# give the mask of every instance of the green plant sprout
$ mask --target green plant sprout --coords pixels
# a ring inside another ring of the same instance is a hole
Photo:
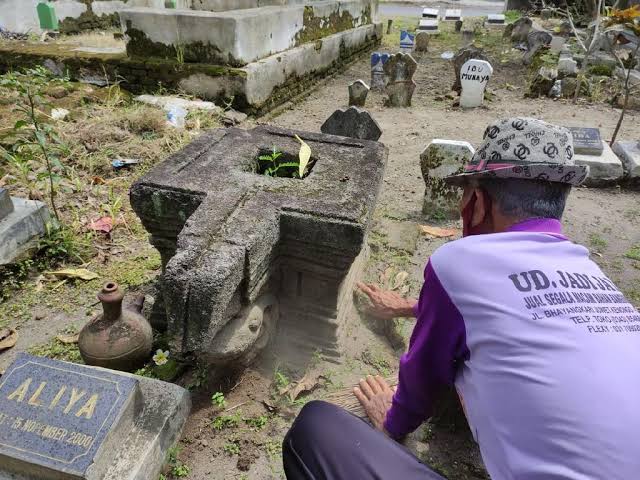
[[[260,169],[265,175],[273,177],[287,177],[300,178],[298,171],[300,163],[294,161],[288,162],[280,160],[284,153],[279,151],[274,144],[271,154],[262,155],[258,157],[259,165]],[[292,169],[292,168],[296,170],[293,172],[284,169]]]
[[[212,405],[216,406],[220,408],[225,408],[226,406],[226,401],[223,393],[221,392],[217,392],[212,395],[211,400]]]

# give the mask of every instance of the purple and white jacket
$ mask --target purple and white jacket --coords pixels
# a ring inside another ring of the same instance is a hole
[[[400,438],[417,428],[431,413],[434,394],[444,385],[454,385],[463,402],[470,428],[481,449],[483,460],[493,480],[555,480],[640,480],[640,315],[590,258],[588,250],[562,236],[560,222],[548,219],[523,221],[504,233],[470,236],[444,245],[432,255],[425,271],[425,281],[416,310],[417,321],[407,353],[401,358],[398,388],[384,426],[393,437]]]

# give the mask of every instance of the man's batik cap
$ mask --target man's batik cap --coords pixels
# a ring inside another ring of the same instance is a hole
[[[449,176],[444,179],[447,183],[460,186],[471,178],[513,178],[539,180],[569,184],[574,186],[582,183],[588,175],[589,167],[576,165],[574,159],[573,137],[568,129],[550,124],[534,118],[511,118],[497,121],[487,127],[484,134],[484,143],[476,152],[469,163],[464,168],[463,173]]]

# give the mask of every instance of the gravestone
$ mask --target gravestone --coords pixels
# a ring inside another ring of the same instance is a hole
[[[413,51],[415,44],[415,36],[406,31],[400,31],[400,49],[402,52],[409,53]]]
[[[367,111],[355,107],[351,107],[345,110],[341,109],[336,110],[325,122],[321,127],[321,132],[327,134],[366,140],[376,141],[380,138],[382,131],[379,125]]]
[[[585,165],[590,167],[589,175],[585,181],[585,186],[595,187],[608,186],[616,183],[624,176],[624,169],[621,161],[613,151],[607,142],[603,142],[598,128],[568,127],[573,136],[575,153],[574,160],[577,165]]]
[[[41,29],[46,30],[59,30],[59,25],[54,6],[49,3],[42,2],[37,5],[37,12]]]
[[[525,42],[529,33],[530,33],[533,23],[531,18],[525,16],[520,18],[514,22],[507,25],[503,33],[503,38],[510,38],[511,42],[518,43]]]
[[[603,153],[603,145],[599,129],[597,128],[569,127],[573,137],[574,145],[574,151],[577,154],[592,155],[599,155]]]
[[[624,170],[624,179],[636,184],[640,183],[640,142],[636,141],[616,141],[612,148],[614,152],[619,157],[622,162]]]
[[[488,14],[487,19],[486,25],[489,26],[504,26],[506,23],[506,18],[504,14]]]
[[[461,87],[460,78],[462,66],[470,59],[475,59],[489,61],[489,60],[483,50],[472,45],[461,48],[454,57],[453,62],[455,79],[453,87],[452,85],[452,90],[461,93]]]
[[[446,9],[445,12],[443,20],[446,21],[453,21],[462,20],[462,10],[460,9]]]
[[[430,37],[431,35],[427,32],[422,31],[418,31],[416,35],[416,39],[415,52],[427,52],[429,44]]]
[[[421,19],[417,31],[420,32],[425,32],[432,35],[439,33],[439,21],[436,19]]]
[[[436,19],[436,21],[439,17],[439,10],[435,8],[424,8],[422,12],[422,18],[425,19]]]
[[[398,53],[390,57],[389,61],[384,64],[385,77],[387,84],[385,91],[388,97],[387,105],[393,107],[407,107],[411,106],[411,101],[416,85],[413,79],[413,76],[417,68],[417,63],[410,54]]]
[[[550,33],[543,31],[532,31],[527,36],[528,51],[523,55],[523,62],[525,65],[529,65],[539,50],[547,46],[551,43],[553,37]]]
[[[386,85],[384,70],[384,64],[389,60],[390,56],[388,53],[384,53],[374,52],[371,56],[371,88],[375,90],[383,90]]]
[[[554,35],[549,45],[551,51],[555,53],[559,53],[563,51],[564,48],[566,43],[566,39],[564,37],[560,36]]]
[[[0,478],[12,478],[11,473],[20,474],[19,478],[53,480],[97,480],[107,478],[127,480],[149,480],[157,478],[163,465],[165,452],[177,440],[190,408],[189,393],[180,387],[155,380],[103,369],[52,360],[20,353],[2,377],[0,385]]]
[[[559,76],[564,77],[577,75],[578,70],[578,66],[577,62],[571,57],[566,57],[561,56],[559,59],[557,68]]]
[[[455,218],[459,217],[458,204],[461,194],[460,189],[447,185],[444,181],[445,177],[462,172],[465,164],[470,161],[475,151],[469,142],[449,140],[435,139],[423,150],[420,156],[420,166],[426,189],[423,204],[423,213],[428,215],[436,213],[445,215],[450,218]]]
[[[7,190],[0,188],[0,265],[10,264],[19,260],[33,248],[37,245],[38,238],[45,232],[46,224],[49,220],[49,213],[46,205],[42,202],[18,198],[11,198]]]
[[[482,60],[473,59],[466,62],[461,69],[461,83],[462,89],[460,99],[460,106],[463,108],[472,108],[480,106],[483,104],[485,88],[493,72],[493,69],[490,63]]]
[[[461,32],[463,25],[463,21],[461,20],[457,20],[455,23],[455,32],[457,33]]]
[[[461,35],[462,43],[463,47],[469,46],[473,44],[475,37],[475,32],[472,30],[464,30]]]
[[[366,99],[371,88],[362,80],[357,80],[349,85],[349,105],[354,106],[365,107]]]

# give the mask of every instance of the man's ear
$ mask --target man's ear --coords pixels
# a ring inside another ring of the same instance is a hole
[[[482,224],[491,208],[488,196],[482,189],[475,188],[474,193],[476,198],[474,206],[473,213],[471,220],[471,227],[476,227]]]

